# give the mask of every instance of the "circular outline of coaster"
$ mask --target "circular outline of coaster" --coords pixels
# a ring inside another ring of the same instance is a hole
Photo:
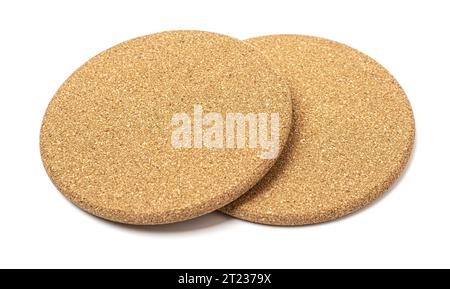
[[[60,192],[81,209],[105,219],[122,223],[137,224],[161,224],[187,220],[215,210],[234,200],[247,191],[270,169],[276,159],[261,159],[253,147],[236,148],[206,147],[206,116],[214,113],[215,121],[209,124],[214,127],[225,113],[279,113],[279,150],[283,148],[289,134],[292,111],[289,88],[267,58],[259,50],[244,42],[221,34],[199,31],[169,31],[136,38],[119,44],[93,57],[73,73],[61,86],[49,104],[41,126],[40,142],[41,156],[47,173]],[[189,124],[188,134],[181,134],[183,140],[192,133],[194,139],[181,143],[187,147],[174,147],[174,116],[182,114],[183,124]],[[209,141],[219,139],[220,134],[209,134]],[[196,123],[195,112],[200,107],[200,121]],[[200,135],[195,130],[198,123],[201,130]],[[195,139],[199,135],[200,143]]]
[[[339,218],[362,208],[375,200],[392,185],[404,169],[410,157],[415,137],[415,127],[413,113],[407,97],[401,87],[385,68],[366,55],[346,45],[322,38],[297,35],[270,35],[246,40],[268,56],[286,79],[291,87],[293,110],[293,125],[290,136],[283,152],[271,170],[256,186],[236,201],[221,209],[226,214],[256,223],[278,225],[300,225],[324,222]]]

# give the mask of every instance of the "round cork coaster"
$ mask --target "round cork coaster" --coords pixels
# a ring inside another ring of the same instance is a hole
[[[291,104],[289,88],[283,81],[265,56],[254,47],[236,39],[214,33],[195,31],[170,31],[137,38],[119,44],[95,56],[73,73],[62,85],[48,106],[41,129],[40,140],[41,154],[45,168],[56,187],[70,200],[85,211],[109,220],[133,224],[160,224],[186,220],[220,208],[240,196],[256,183],[273,164],[289,133],[291,120]]]
[[[415,129],[412,109],[404,92],[395,79],[379,64],[361,52],[342,44],[321,38],[293,35],[275,35],[255,38],[247,41],[267,55],[289,83],[292,93],[293,117],[293,128],[284,151],[271,171],[248,193],[221,210],[235,217],[259,223],[281,225],[302,225],[330,221],[360,209],[376,199],[396,180],[404,168],[410,156],[414,141]]]

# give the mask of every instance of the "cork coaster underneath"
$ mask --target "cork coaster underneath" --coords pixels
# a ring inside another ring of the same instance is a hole
[[[406,95],[398,83],[383,67],[367,56],[352,48],[332,41],[313,37],[290,35],[275,35],[251,39],[247,41],[267,55],[286,78],[291,87],[293,108],[293,129],[284,151],[271,171],[248,193],[221,210],[235,217],[258,223],[282,225],[297,225],[317,223],[335,219],[360,209],[376,199],[394,182],[405,167],[413,147],[415,131],[413,113]]]
[[[40,144],[44,166],[56,187],[77,206],[97,216],[117,222],[136,224],[160,224],[186,220],[220,208],[240,196],[256,183],[272,165],[278,152],[262,157],[262,147],[241,146],[229,139],[223,124],[228,113],[255,114],[258,118],[262,113],[278,115],[279,138],[277,144],[281,150],[289,133],[291,117],[291,105],[288,85],[284,83],[267,58],[253,46],[229,37],[213,33],[194,31],[174,31],[150,35],[124,42],[105,51],[89,60],[64,82],[49,105],[42,124]],[[209,128],[214,126],[216,134]]]

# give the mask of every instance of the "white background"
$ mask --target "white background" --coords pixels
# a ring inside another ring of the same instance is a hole
[[[293,1],[164,1],[0,1],[0,267],[215,267],[437,267],[450,267],[450,191],[449,186],[450,62],[450,10],[449,1]],[[383,64],[398,80],[410,98],[417,122],[417,138],[414,156],[406,173],[387,195],[365,210],[335,222],[320,225],[287,228],[251,224],[214,213],[186,223],[153,227],[134,227],[115,224],[92,217],[73,206],[52,185],[41,163],[38,142],[40,124],[47,105],[56,90],[77,67],[101,51],[127,39],[146,34],[172,29],[194,29],[214,31],[243,39],[266,34],[286,33],[315,35],[340,41],[363,51]]]

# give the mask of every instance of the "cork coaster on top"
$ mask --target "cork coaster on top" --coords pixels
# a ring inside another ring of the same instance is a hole
[[[291,119],[291,106],[289,89],[265,56],[253,46],[229,37],[213,33],[194,31],[174,31],[150,35],[124,42],[101,53],[88,61],[64,82],[49,105],[42,124],[40,142],[43,163],[54,184],[65,196],[82,209],[103,218],[123,223],[140,224],[163,224],[189,219],[217,209],[234,200],[254,185],[271,167],[288,136]],[[250,121],[254,127],[241,128],[243,121]]]
[[[255,38],[247,41],[266,54],[289,82],[292,91],[293,113],[293,127],[284,151],[275,165],[263,179],[244,196],[221,210],[227,214],[253,222],[280,225],[297,225],[317,223],[332,220],[360,209],[379,197],[394,182],[405,167],[413,146],[415,130],[413,115],[408,99],[399,84],[383,67],[367,56],[352,48],[332,41],[313,37],[290,35],[274,35]]]

